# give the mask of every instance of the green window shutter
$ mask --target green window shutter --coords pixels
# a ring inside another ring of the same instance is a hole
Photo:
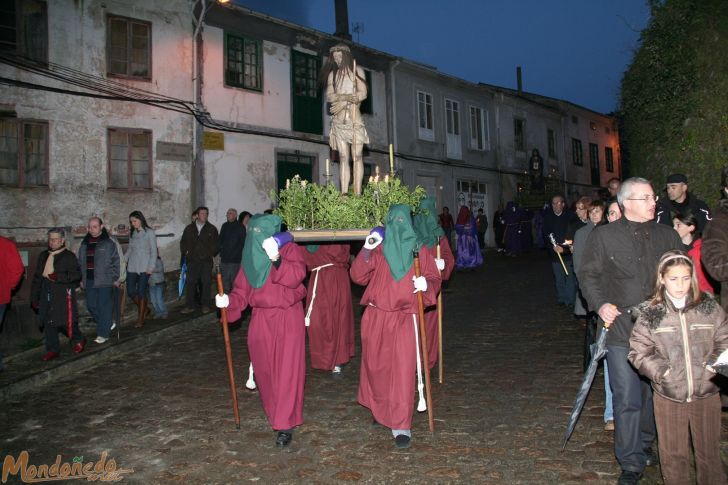
[[[372,91],[372,80],[371,71],[364,69],[367,89],[367,98],[361,103],[360,108],[360,112],[363,114],[373,114]]]
[[[323,134],[323,99],[321,90],[318,84],[318,74],[320,70],[320,58],[294,50],[292,50],[292,126],[294,131],[298,131],[316,134]]]

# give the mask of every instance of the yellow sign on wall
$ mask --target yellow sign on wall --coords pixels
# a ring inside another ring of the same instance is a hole
[[[224,151],[224,133],[220,132],[205,131],[203,138],[203,148],[206,150],[211,150]]]

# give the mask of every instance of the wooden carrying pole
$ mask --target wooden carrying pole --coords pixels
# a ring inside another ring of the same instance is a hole
[[[230,388],[232,400],[233,412],[235,420],[236,428],[240,430],[240,418],[239,414],[237,396],[233,366],[232,354],[229,333],[227,315],[225,308],[221,308],[221,317],[227,366]],[[218,294],[223,295],[224,291],[221,273],[218,266],[216,279]]]
[[[442,297],[442,289],[438,294],[437,308],[438,326],[438,380],[439,384],[442,384],[444,380],[443,347],[443,320]],[[441,259],[441,248],[438,241],[437,250],[437,258]]]
[[[423,362],[423,366],[425,377],[425,388],[429,430],[434,434],[434,422],[431,392],[431,382],[428,361],[429,363],[426,331],[426,327],[424,319],[424,304],[422,292],[417,291],[418,311],[418,316],[420,335],[421,354]],[[416,277],[421,277],[420,268],[419,256],[417,252],[414,253],[414,268]]]

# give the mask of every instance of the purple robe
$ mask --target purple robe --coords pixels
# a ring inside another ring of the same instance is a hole
[[[531,216],[529,212],[520,208],[513,202],[509,202],[503,214],[504,223],[506,225],[504,237],[506,251],[511,254],[519,254],[529,250],[531,247]]]
[[[456,267],[459,269],[466,269],[478,267],[483,263],[483,257],[477,241],[477,229],[475,219],[471,214],[469,223],[465,224],[456,224],[455,228],[458,236],[457,243],[457,254]]]

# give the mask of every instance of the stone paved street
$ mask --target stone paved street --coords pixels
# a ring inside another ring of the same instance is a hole
[[[485,266],[475,272],[457,273],[445,294],[445,384],[433,384],[436,433],[428,433],[426,412],[414,417],[412,447],[396,451],[388,430],[372,426],[369,412],[355,402],[359,363],[358,356],[345,370],[345,380],[335,381],[326,373],[308,370],[303,425],[295,433],[290,447],[277,449],[256,393],[243,388],[247,374],[246,325],[232,329],[232,335],[242,429],[235,429],[231,411],[221,333],[210,314],[208,326],[180,324],[156,345],[112,357],[72,378],[60,379],[0,402],[0,452],[3,456],[27,450],[32,464],[53,463],[59,453],[67,463],[77,456],[95,462],[104,451],[120,468],[134,471],[123,475],[123,482],[144,484],[303,483],[584,483],[614,483],[620,470],[612,454],[612,433],[603,430],[603,382],[600,371],[578,427],[564,452],[559,451],[566,421],[581,378],[583,331],[567,312],[555,305],[549,263],[541,253],[514,260],[488,252]],[[722,450],[725,461],[728,450],[728,416],[724,413]],[[642,483],[661,483],[658,468],[650,468]]]

